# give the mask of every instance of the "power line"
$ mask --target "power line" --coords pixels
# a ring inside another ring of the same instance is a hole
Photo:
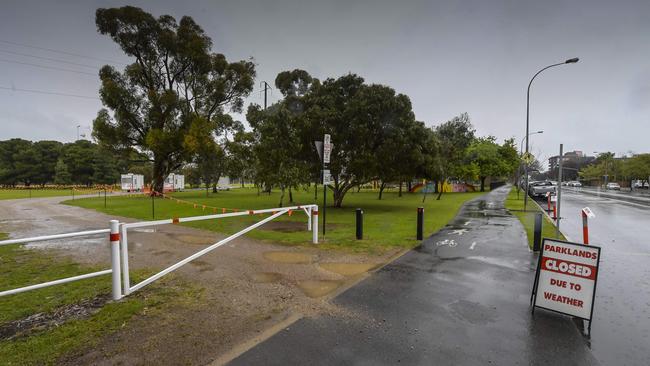
[[[59,92],[53,92],[40,90],[30,89],[25,89],[12,87],[8,87],[0,86],[0,90],[6,90],[20,92],[24,92],[41,94],[52,95],[71,97],[87,99],[100,100],[99,98],[95,97],[81,95],[71,94]]]
[[[98,61],[107,62],[118,64],[126,66],[128,64],[108,59],[107,59],[84,55],[76,53],[54,49],[36,46],[29,45],[16,42],[8,41],[4,40],[0,40],[0,42],[17,46],[35,49],[62,54],[78,57],[96,60]]]
[[[42,65],[25,62],[23,62],[12,60],[0,59],[0,62],[13,63],[23,65],[24,65],[41,68],[68,72],[81,74],[88,75],[96,77],[98,76],[98,74],[81,71],[73,70],[68,69]]]
[[[58,59],[46,57],[23,53],[0,49],[0,52],[19,56],[23,56],[28,57],[51,61],[68,64],[82,67],[86,67],[91,68],[97,70],[100,66],[77,63],[69,61]]]

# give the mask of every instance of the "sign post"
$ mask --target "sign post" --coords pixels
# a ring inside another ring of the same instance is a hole
[[[583,243],[586,245],[590,244],[589,243],[588,226],[588,218],[594,218],[595,214],[588,208],[590,207],[584,207],[581,212],[582,216],[583,230]]]
[[[591,246],[545,238],[542,244],[542,250],[540,254],[531,298],[533,315],[536,307],[569,315],[589,321],[589,333],[591,328],[595,295],[600,259],[600,247]]]

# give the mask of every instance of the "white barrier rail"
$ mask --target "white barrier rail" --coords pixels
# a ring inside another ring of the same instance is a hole
[[[112,296],[113,300],[118,300],[122,297],[120,285],[120,269],[119,246],[119,222],[116,220],[111,220],[108,229],[102,229],[50,235],[16,239],[12,239],[0,241],[0,246],[6,245],[30,243],[42,241],[88,236],[92,236],[100,234],[110,234],[111,248],[111,269],[94,272],[47,282],[4,291],[0,291],[0,297],[34,290],[52,286],[76,281],[91,278],[108,274],[112,274]]]
[[[246,233],[282,215],[295,210],[303,211],[308,217],[308,222],[307,229],[312,232],[312,243],[318,244],[318,205],[307,205],[305,206],[293,206],[289,207],[255,210],[250,210],[232,213],[208,215],[133,223],[124,223],[120,225],[120,241],[122,264],[122,272],[123,290],[124,296],[138,290],[186,264],[204,255]],[[264,213],[272,213],[272,215],[229,236],[174,264],[131,287],[129,272],[128,241],[128,229],[196,221],[214,219],[261,214]]]
[[[198,216],[132,223],[120,223],[116,220],[111,220],[108,229],[101,229],[6,240],[0,241],[0,246],[6,245],[31,243],[50,240],[109,234],[110,242],[111,269],[104,270],[3,291],[0,291],[0,297],[11,295],[109,274],[112,274],[112,300],[118,300],[134,291],[136,291],[184,265],[249,232],[282,215],[296,211],[303,211],[308,216],[307,230],[312,232],[312,242],[318,245],[318,205],[313,205],[242,211],[230,213]],[[236,233],[229,236],[174,264],[131,287],[129,275],[128,240],[128,228],[135,228],[223,218],[260,214],[272,213],[272,215],[243,229]]]

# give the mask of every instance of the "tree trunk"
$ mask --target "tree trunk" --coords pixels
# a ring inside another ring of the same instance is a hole
[[[291,187],[289,187],[289,203],[293,203],[294,202],[293,198],[292,191]]]
[[[437,200],[440,200],[444,191],[444,184],[446,183],[447,179],[446,177],[442,182],[441,186],[439,190],[439,194],[438,195]]]
[[[402,197],[402,189],[403,183],[404,182],[400,181],[399,186],[399,190],[398,197]]]
[[[407,188],[408,192],[411,192],[412,190],[412,182],[409,180],[407,183]]]
[[[483,192],[485,191],[485,183],[486,177],[480,177],[481,182],[480,191]]]
[[[284,186],[281,186],[281,192],[279,204],[279,207],[283,207],[283,200],[285,192],[285,190]]]
[[[158,156],[154,156],[153,168],[152,191],[155,192],[162,193],[164,188],[164,181],[169,172],[167,171],[169,170],[162,158]]]
[[[381,200],[382,198],[383,192],[385,188],[386,184],[384,181],[382,181],[380,187],[378,199]]]
[[[212,188],[212,193],[218,193],[217,184],[218,183],[213,183]]]

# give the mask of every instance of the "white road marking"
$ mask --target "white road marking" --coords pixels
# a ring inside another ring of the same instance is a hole
[[[466,229],[456,229],[458,230],[453,230],[450,235],[455,234],[460,235],[458,236],[462,236],[465,233],[469,231]]]
[[[471,222],[472,221],[467,221],[464,225],[466,226],[470,224]]]
[[[440,241],[439,241],[435,244],[438,246],[442,246],[446,245],[450,247],[455,247],[459,244],[452,239],[451,240],[447,239],[444,240]]]
[[[477,243],[476,242],[472,242],[472,243],[469,249],[472,250],[474,250],[474,246],[475,247]]]

